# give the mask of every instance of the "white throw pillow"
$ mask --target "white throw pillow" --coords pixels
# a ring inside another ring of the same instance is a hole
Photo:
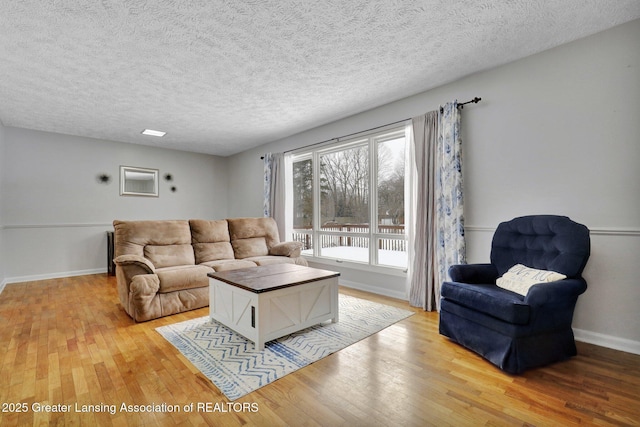
[[[521,264],[517,264],[512,267],[501,277],[497,279],[496,284],[500,287],[517,293],[521,295],[526,296],[530,287],[536,284],[542,283],[546,283],[555,281],[565,279],[566,275],[552,271],[540,270],[527,267]]]

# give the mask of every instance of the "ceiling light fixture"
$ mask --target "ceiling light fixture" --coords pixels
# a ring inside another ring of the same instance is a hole
[[[142,131],[142,134],[151,136],[162,137],[167,134],[166,133],[166,132],[148,129],[146,129]]]

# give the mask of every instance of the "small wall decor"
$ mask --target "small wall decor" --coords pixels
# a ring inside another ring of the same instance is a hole
[[[172,174],[168,173],[167,172],[164,176],[165,181],[170,182],[174,181],[173,180],[173,178]],[[175,186],[171,186],[170,189],[171,192],[175,192],[177,191],[177,187]]]
[[[159,171],[154,169],[120,166],[120,195],[144,196],[159,197],[159,192],[158,177]]]
[[[111,176],[105,173],[101,173],[97,175],[96,179],[98,183],[103,184],[109,184],[111,181]]]

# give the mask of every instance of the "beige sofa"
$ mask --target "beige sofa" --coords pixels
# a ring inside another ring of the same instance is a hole
[[[208,272],[238,269],[276,263],[290,263],[307,266],[307,261],[301,256],[302,244],[298,242],[280,242],[276,222],[271,218],[237,218],[222,220],[198,220],[114,221],[114,257],[119,297],[126,312],[136,321],[145,321],[185,311],[208,306]]]

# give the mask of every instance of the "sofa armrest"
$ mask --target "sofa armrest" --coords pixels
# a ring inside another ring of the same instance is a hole
[[[531,306],[540,306],[545,305],[554,306],[564,306],[568,304],[574,304],[577,297],[585,291],[587,287],[586,281],[579,279],[565,279],[553,282],[537,284],[530,288],[524,300],[525,303]]]
[[[141,269],[141,272],[136,274],[151,274],[155,273],[155,266],[147,259],[143,257],[136,255],[121,255],[114,259],[114,263],[118,266],[125,268],[132,266]]]
[[[159,299],[155,297],[159,287],[159,279],[155,272],[155,268],[150,261],[140,256],[134,255],[122,255],[115,258],[117,283],[118,292],[120,300],[125,310],[134,320],[139,321],[152,319],[151,314],[159,312]]]
[[[303,244],[300,242],[282,242],[272,246],[269,250],[269,255],[280,256],[285,256],[295,258],[300,256],[302,250]]]
[[[157,274],[139,274],[132,278],[128,301],[128,309],[127,311],[136,322],[146,321],[163,316],[161,301],[157,294],[160,286]]]
[[[473,284],[495,284],[498,277],[498,273],[496,267],[491,264],[459,264],[457,265],[452,265],[449,269],[449,274],[452,281]]]
[[[156,295],[160,287],[158,275],[152,274],[146,275],[138,275],[134,277],[131,283],[130,290],[132,296],[152,296]]]

